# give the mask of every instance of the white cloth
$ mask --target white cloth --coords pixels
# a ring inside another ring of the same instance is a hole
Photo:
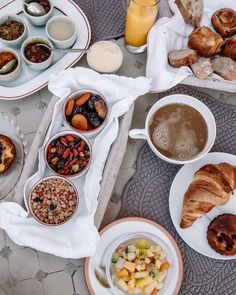
[[[146,69],[146,75],[148,78],[152,78],[152,91],[160,92],[169,89],[178,84],[190,75],[194,75],[189,67],[182,67],[178,69],[171,67],[168,62],[167,56],[169,51],[182,49],[187,47],[187,41],[189,35],[194,28],[190,25],[185,23],[183,18],[174,0],[169,0],[169,5],[175,15],[171,18],[163,17],[158,20],[151,30],[148,37],[148,57]],[[236,10],[236,1],[228,0],[204,0],[204,12],[201,24],[209,27],[213,29],[211,22],[211,16],[217,9],[228,7]],[[215,74],[213,74],[206,79],[216,79],[222,81],[226,80]],[[226,81],[230,83],[236,83],[234,82]]]
[[[49,90],[54,94],[62,98],[56,103],[51,124],[44,142],[44,145],[51,136],[57,132],[63,130],[67,130],[70,128],[63,126],[62,106],[65,99],[72,92],[79,89],[86,88],[95,89],[106,97],[111,111],[106,126],[96,138],[90,140],[93,147],[93,158],[91,166],[86,175],[72,181],[78,189],[80,198],[79,207],[75,216],[66,224],[59,226],[51,227],[42,225],[35,221],[32,216],[19,205],[15,203],[8,202],[0,204],[0,227],[6,230],[11,239],[20,245],[27,246],[62,257],[71,258],[79,258],[94,255],[99,237],[93,221],[97,206],[97,202],[103,170],[111,145],[117,137],[119,126],[117,118],[128,111],[130,107],[137,97],[146,93],[150,90],[150,80],[144,77],[140,77],[135,79],[113,75],[101,75],[89,69],[83,68],[75,68],[66,70],[53,77],[49,85]],[[49,170],[45,167],[44,156],[43,157],[44,148],[42,147],[39,152],[39,167],[37,172],[26,182],[24,194],[26,206],[30,191],[34,183],[43,177],[50,174]]]

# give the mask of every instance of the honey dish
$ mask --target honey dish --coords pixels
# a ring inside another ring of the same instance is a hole
[[[14,80],[20,75],[21,69],[21,61],[17,53],[17,52],[12,49],[8,48],[1,48],[0,51],[0,81],[5,82],[13,81]],[[9,65],[9,63],[12,63],[12,66],[7,68],[9,69],[6,71],[4,70],[7,65]]]

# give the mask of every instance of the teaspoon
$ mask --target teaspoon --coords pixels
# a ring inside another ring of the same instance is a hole
[[[28,6],[27,7],[27,11],[30,15],[35,16],[41,16],[46,14],[46,12],[42,5],[36,2],[32,2],[28,3],[24,2],[24,5]]]
[[[49,46],[45,44],[36,44],[36,46],[39,46],[44,47],[50,50],[50,51],[61,52],[85,52],[85,53],[90,51],[90,49],[72,48],[66,49],[52,48]]]
[[[18,60],[14,59],[10,61],[5,64],[0,70],[0,74],[5,74],[11,71],[11,70],[15,65],[17,61]]]

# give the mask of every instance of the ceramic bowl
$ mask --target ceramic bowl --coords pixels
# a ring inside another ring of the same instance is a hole
[[[82,176],[87,172],[91,164],[92,158],[92,147],[90,143],[86,137],[84,135],[74,131],[70,131],[66,130],[68,131],[62,131],[57,133],[50,138],[46,144],[44,150],[44,159],[47,166],[53,174],[55,174],[63,177],[66,178],[74,179]],[[89,148],[90,152],[90,157],[86,167],[81,171],[75,174],[71,175],[61,174],[56,171],[53,170],[49,164],[47,160],[47,155],[49,146],[53,140],[57,139],[59,137],[64,136],[66,135],[72,135],[75,137],[76,137],[80,138],[86,142]]]
[[[0,49],[0,53],[3,52],[9,52],[13,54],[16,58],[18,63],[16,68],[11,72],[6,74],[0,74],[0,81],[7,82],[15,80],[20,75],[21,71],[21,60],[17,52],[12,49],[8,48],[2,48]]]
[[[51,17],[53,14],[54,8],[54,4],[53,0],[48,0],[50,4],[50,9],[48,13],[42,16],[34,16],[30,15],[27,11],[27,9],[26,4],[25,6],[23,2],[23,11],[27,18],[33,25],[38,26],[44,26]]]
[[[64,120],[67,125],[74,130],[86,135],[89,138],[97,136],[102,130],[105,126],[107,122],[109,116],[110,110],[109,105],[107,101],[103,95],[97,91],[92,89],[80,89],[70,94],[66,99],[64,103],[63,110],[62,108],[63,112]],[[86,93],[89,92],[96,95],[97,93],[102,98],[105,103],[107,107],[107,112],[106,116],[104,120],[100,126],[91,130],[86,131],[77,129],[72,126],[68,121],[65,114],[67,104],[69,99],[73,99],[75,100],[79,98],[82,94]]]
[[[175,95],[170,95],[163,98],[155,103],[148,113],[145,124],[145,129],[134,129],[129,132],[129,137],[136,139],[142,139],[146,140],[149,146],[156,155],[162,159],[170,163],[182,165],[194,162],[200,159],[206,155],[210,150],[215,142],[216,134],[216,125],[214,117],[212,113],[208,107],[196,98],[187,95],[177,94],[173,94]],[[208,128],[208,137],[207,142],[203,150],[199,153],[193,158],[188,160],[182,160],[184,161],[172,159],[165,156],[160,152],[157,149],[152,142],[149,133],[149,124],[151,120],[153,115],[155,114],[157,110],[165,106],[171,104],[184,104],[189,106],[195,109],[201,114],[205,121]]]
[[[0,18],[0,25],[4,24],[7,20],[11,20],[19,22],[23,24],[24,26],[24,31],[21,36],[14,40],[7,40],[0,38],[0,42],[7,46],[14,47],[20,47],[21,45],[27,37],[28,35],[28,28],[26,22],[20,17],[16,15],[7,15]]]
[[[53,53],[51,50],[51,54],[49,58],[43,62],[39,63],[35,63],[30,61],[25,57],[25,53],[24,52],[27,45],[31,43],[44,43],[52,48],[53,48],[53,46],[51,42],[47,39],[43,37],[39,36],[33,36],[25,40],[21,47],[21,54],[23,59],[29,68],[33,70],[38,71],[44,70],[50,66],[53,60]]]
[[[66,16],[60,15],[58,15],[53,17],[47,22],[46,27],[46,32],[47,36],[55,46],[57,48],[61,49],[65,49],[71,47],[75,42],[77,38],[77,31],[75,26],[73,22]],[[73,27],[74,31],[74,32],[71,36],[71,37],[65,40],[58,40],[54,38],[50,35],[49,29],[51,24],[57,21],[62,21],[68,23]]]
[[[28,200],[28,207],[30,212],[34,219],[43,225],[50,226],[57,226],[62,225],[66,223],[73,217],[77,210],[79,205],[79,194],[75,186],[72,182],[67,179],[63,177],[57,176],[48,176],[50,177],[45,177],[36,182],[33,186],[30,192]],[[63,222],[56,224],[54,224],[46,223],[40,220],[35,214],[30,202],[32,193],[37,185],[45,181],[51,179],[60,179],[70,184],[73,188],[76,194],[77,201],[76,202],[76,207],[74,211],[70,217]]]

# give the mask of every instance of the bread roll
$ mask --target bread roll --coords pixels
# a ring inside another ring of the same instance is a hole
[[[212,31],[210,28],[204,26],[200,27],[199,27],[192,32],[189,36],[188,41],[188,47],[197,51],[198,55],[205,57],[210,57],[217,54],[221,51],[221,48],[224,43],[224,41],[221,36]]]
[[[200,79],[204,79],[206,78],[213,73],[212,65],[210,59],[208,58],[200,57],[197,62],[191,65],[191,68],[195,76]]]
[[[236,12],[232,9],[228,8],[224,8],[217,11],[212,15],[212,19],[211,19],[214,29],[224,38],[232,36],[236,33]]]
[[[232,58],[224,57],[217,57],[212,60],[213,71],[225,79],[231,81],[236,81],[236,62],[231,59]]]
[[[235,62],[236,60],[236,36],[234,36],[232,37],[228,39],[227,39],[225,43],[222,51],[222,55],[228,57],[232,58]]]
[[[168,57],[168,58],[170,65],[176,68],[178,68],[182,66],[189,66],[196,62],[197,60],[197,55],[195,50],[189,49],[183,49],[181,50],[176,50],[169,52]]]
[[[188,23],[190,23],[195,27],[199,26],[202,18],[203,12],[203,0],[176,0],[176,3],[179,9],[183,16],[185,21]]]

